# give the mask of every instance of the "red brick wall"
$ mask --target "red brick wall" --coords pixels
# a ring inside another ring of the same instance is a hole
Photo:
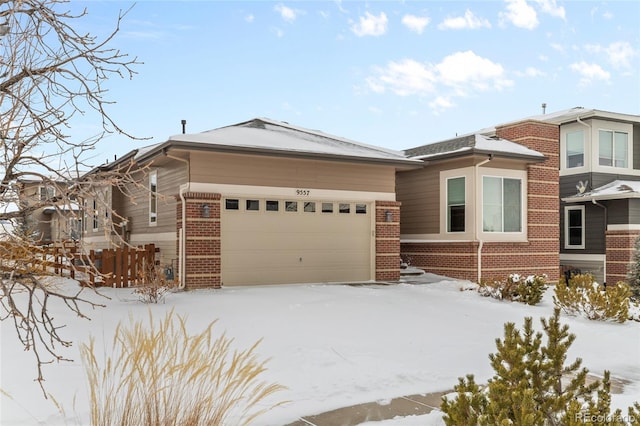
[[[376,258],[375,262],[375,280],[390,280],[397,281],[400,277],[400,203],[392,201],[376,201],[375,208],[375,248],[375,254]],[[386,222],[386,211],[391,213],[392,222]]]
[[[633,256],[635,249],[635,240],[640,235],[640,231],[636,230],[618,230],[614,231],[606,231],[606,275],[605,280],[607,284],[614,284],[620,281],[626,281],[629,266],[633,260]]]
[[[485,242],[482,247],[481,266],[482,278],[494,278],[505,277],[511,273],[527,274],[546,274],[552,282],[558,281],[559,272],[559,126],[535,121],[524,121],[518,123],[502,126],[496,129],[497,136],[520,144],[544,154],[547,159],[543,162],[530,165],[527,172],[528,183],[527,192],[527,228],[528,242],[518,243],[505,243]],[[480,243],[476,241],[464,242],[455,242],[402,243],[402,255],[414,265],[425,269],[430,272],[455,278],[477,281],[478,275],[478,250]]]
[[[185,265],[185,287],[190,289],[197,288],[221,288],[220,273],[221,269],[220,256],[221,252],[220,241],[220,194],[200,193],[191,192],[183,194],[186,201],[186,222],[185,245],[186,258]],[[177,227],[178,237],[182,226],[182,205],[180,201],[177,205]],[[206,203],[209,207],[209,217],[203,217],[203,207]]]

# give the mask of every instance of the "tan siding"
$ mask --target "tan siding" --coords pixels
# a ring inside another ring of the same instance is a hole
[[[401,234],[439,233],[439,170],[435,168],[417,170],[398,173],[396,189],[397,191],[397,200],[402,203],[402,207]]]
[[[191,156],[191,173],[193,182],[302,188],[385,192],[394,193],[394,166],[360,164],[301,159],[283,158],[216,153],[197,153]]]

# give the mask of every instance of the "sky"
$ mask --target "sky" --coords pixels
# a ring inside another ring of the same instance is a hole
[[[105,34],[116,22],[119,11],[129,9],[112,44],[140,61],[135,78],[108,81],[109,98],[116,102],[108,111],[125,130],[145,140],[132,140],[120,135],[111,135],[98,146],[106,158],[122,155],[134,148],[165,141],[169,136],[180,133],[183,118],[189,134],[265,117],[378,146],[400,150],[451,138],[461,134],[541,113],[544,102],[548,113],[580,106],[616,112],[640,115],[640,2],[616,1],[507,0],[503,1],[208,1],[72,2],[71,9],[86,7],[88,14],[79,26],[95,34]],[[90,135],[93,122],[79,122],[73,130],[79,138]]]

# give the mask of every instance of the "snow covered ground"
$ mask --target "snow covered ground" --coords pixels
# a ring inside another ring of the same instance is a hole
[[[61,332],[63,337],[74,341],[74,346],[63,353],[76,361],[45,366],[46,386],[64,410],[64,416],[50,400],[44,400],[37,384],[32,381],[36,374],[31,353],[25,353],[18,344],[11,323],[1,322],[1,404],[0,425],[83,425],[88,423],[87,387],[77,345],[93,336],[99,349],[109,354],[114,329],[119,321],[128,321],[129,315],[146,321],[149,309],[159,321],[171,309],[187,318],[187,323],[194,333],[202,331],[212,320],[219,319],[216,329],[234,338],[238,347],[244,348],[263,338],[257,352],[269,361],[265,379],[284,385],[289,389],[276,395],[276,399],[292,401],[258,418],[257,425],[283,425],[305,416],[359,403],[389,399],[399,396],[451,389],[460,376],[471,373],[482,383],[492,376],[487,355],[495,351],[495,339],[502,336],[504,322],[511,321],[521,326],[524,316],[531,316],[539,329],[539,317],[549,317],[553,309],[550,288],[539,306],[529,306],[480,297],[475,291],[460,291],[464,283],[428,275],[417,284],[347,286],[343,285],[296,285],[203,290],[168,294],[164,304],[145,305],[128,289],[102,289],[109,298],[106,308],[88,311],[91,321],[76,318],[62,308],[56,316],[57,322],[68,325]],[[582,318],[563,316],[577,338],[569,353],[569,361],[580,356],[591,373],[601,375],[605,368],[615,377],[628,381],[623,394],[614,396],[614,405],[626,408],[633,400],[640,400],[640,322],[628,322],[624,324],[596,322]],[[424,416],[402,418],[368,425],[442,424],[439,412]],[[61,280],[61,286],[75,286],[71,280]]]

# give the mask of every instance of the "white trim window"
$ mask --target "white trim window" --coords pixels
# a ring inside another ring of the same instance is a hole
[[[585,249],[585,208],[583,204],[578,206],[566,206],[565,209],[564,221],[565,249]]]
[[[149,173],[149,225],[156,225],[158,220],[158,184],[157,171],[153,171]]]
[[[464,176],[459,177],[446,178],[447,195],[446,227],[447,232],[465,232],[466,189],[465,188],[466,180]]]
[[[493,233],[521,233],[523,225],[523,206],[522,202],[523,198],[522,191],[523,187],[522,180],[523,179],[491,176],[483,176],[482,188],[483,200],[482,210],[483,224],[483,231]]]
[[[585,166],[585,154],[584,131],[580,130],[579,131],[569,132],[565,134],[566,150],[566,168],[576,168]]]
[[[604,166],[620,168],[627,168],[628,166],[629,149],[628,142],[629,138],[627,132],[622,132],[610,130],[604,130],[600,129],[598,133],[599,141],[599,165]]]
[[[38,188],[38,197],[39,201],[48,201],[54,198],[56,193],[55,188],[55,187],[48,185],[40,185]]]

